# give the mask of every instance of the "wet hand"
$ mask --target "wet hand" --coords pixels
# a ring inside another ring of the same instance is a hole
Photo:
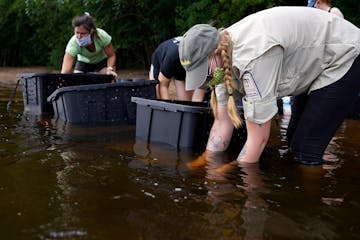
[[[186,163],[186,167],[190,169],[195,170],[201,167],[204,167],[206,164],[206,159],[208,154],[206,150],[205,152],[204,152],[193,161]]]
[[[117,77],[118,76],[116,72],[112,70],[108,69],[106,71],[107,76],[108,75],[114,75],[112,76]]]

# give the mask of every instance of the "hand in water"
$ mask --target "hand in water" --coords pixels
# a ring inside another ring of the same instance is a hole
[[[264,188],[263,175],[258,163],[241,163],[235,160],[226,152],[216,152],[206,151],[192,162],[187,163],[187,168],[194,170],[202,170],[206,171],[206,178],[211,186],[215,184],[221,185],[221,187],[212,187],[210,193],[211,191],[212,196],[222,196],[221,199],[223,199],[225,195],[229,196],[229,186],[232,185],[232,191],[236,191],[237,187],[240,187],[245,190],[247,198],[245,205],[253,207],[264,207],[266,204],[260,195]],[[242,181],[237,180],[238,172],[241,171]],[[225,183],[227,187],[223,187]]]
[[[258,192],[262,190],[264,186],[262,172],[259,168],[259,163],[252,164],[248,163],[240,163],[233,158],[229,153],[223,152],[216,152],[206,151],[192,162],[188,162],[186,165],[189,169],[194,170],[202,170],[206,171],[206,179],[211,182],[219,183],[223,184],[226,182],[231,183],[235,188],[239,186],[245,190],[246,195],[248,195],[248,200],[252,199],[252,203],[257,197],[255,197]],[[237,177],[240,170],[241,172],[242,181],[236,180],[236,175]],[[261,202],[260,200],[255,202]],[[262,203],[259,205],[263,205]]]

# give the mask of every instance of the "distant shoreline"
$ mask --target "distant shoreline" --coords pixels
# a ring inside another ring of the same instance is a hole
[[[0,82],[11,84],[12,83],[16,83],[17,80],[16,75],[20,73],[24,73],[41,72],[46,72],[44,73],[51,72],[51,70],[50,69],[45,67],[38,66],[30,67],[0,67]]]
[[[16,75],[22,73],[59,73],[59,71],[56,71],[46,67],[40,66],[36,66],[30,67],[32,66],[28,67],[0,67],[0,82],[8,84],[15,84],[17,80]],[[148,79],[148,71],[139,69],[128,69],[124,70],[117,70],[118,78],[133,79]]]

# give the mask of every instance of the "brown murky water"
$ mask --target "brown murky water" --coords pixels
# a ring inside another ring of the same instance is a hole
[[[321,169],[308,167],[304,170],[291,163],[286,157],[284,134],[289,116],[285,115],[279,119],[279,127],[274,121],[271,138],[260,163],[249,169],[233,168],[225,173],[215,171],[231,160],[231,154],[216,156],[209,165],[196,169],[188,169],[185,164],[196,159],[200,153],[184,150],[179,151],[166,145],[145,143],[135,138],[135,126],[89,127],[66,124],[48,117],[36,117],[23,113],[22,96],[19,90],[10,112],[5,109],[14,85],[0,84],[0,239],[174,239],[360,239],[360,148],[360,125],[358,120],[346,120],[329,146],[326,156],[327,161]]]

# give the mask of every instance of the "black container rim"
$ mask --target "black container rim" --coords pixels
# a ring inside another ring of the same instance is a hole
[[[89,76],[94,76],[107,78],[112,79],[115,77],[112,75],[97,73],[93,72],[89,73],[70,73],[66,74],[58,73],[52,73],[38,72],[34,72],[32,73],[20,73],[16,74],[16,78],[22,78],[37,77],[35,76],[42,77],[68,77],[66,76],[73,77],[78,76],[82,77]]]
[[[159,82],[156,80],[150,80],[144,79],[141,81],[133,81],[109,83],[101,83],[84,85],[68,86],[59,88],[52,93],[47,99],[48,102],[51,102],[57,99],[57,96],[62,93],[67,92],[78,92],[82,91],[101,90],[113,88],[132,87],[142,87],[142,86],[146,87],[151,85],[155,85]]]
[[[208,113],[211,111],[210,104],[207,102],[194,102],[188,101],[172,100],[150,99],[143,98],[139,97],[131,97],[131,101],[136,103],[140,105],[146,106],[151,108],[165,111],[176,112],[180,112],[201,113]]]

